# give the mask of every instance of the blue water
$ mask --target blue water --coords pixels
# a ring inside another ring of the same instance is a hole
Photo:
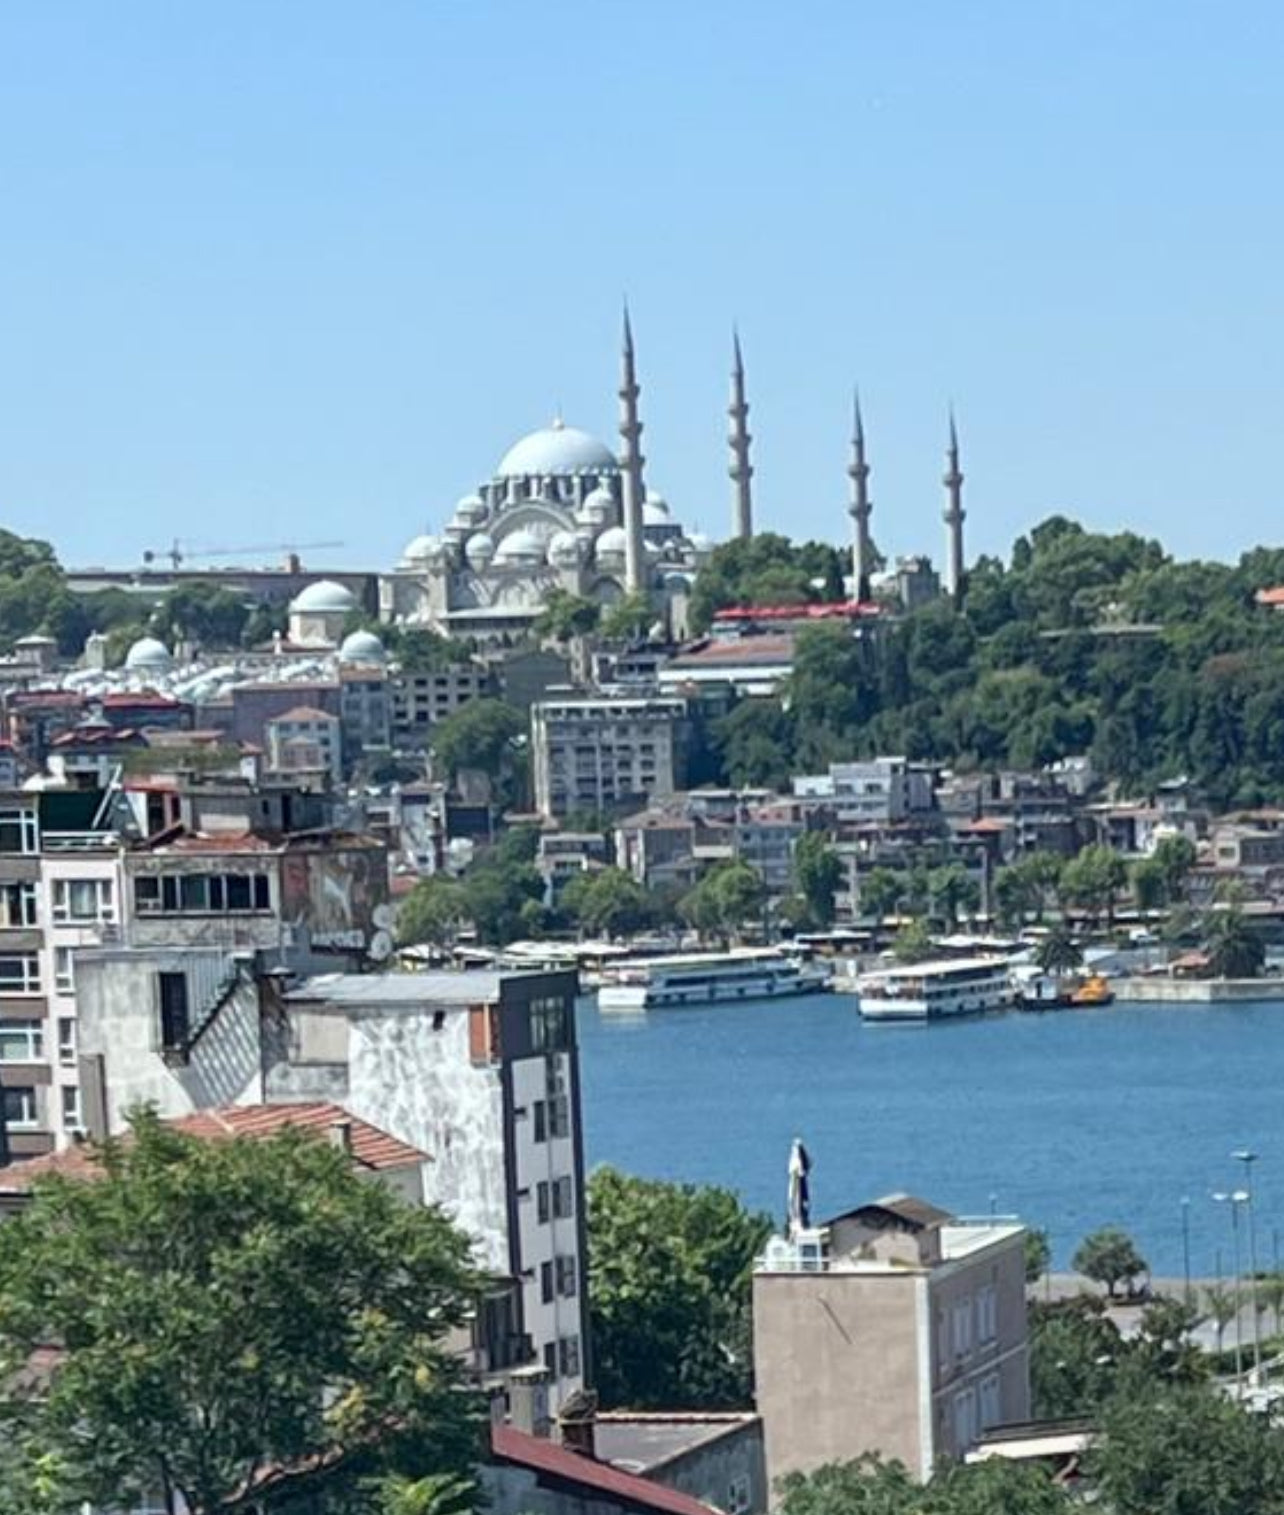
[[[896,1189],[913,1192],[962,1214],[1012,1213],[1049,1230],[1057,1266],[1064,1266],[1082,1235],[1103,1224],[1121,1224],[1137,1239],[1156,1274],[1180,1275],[1183,1266],[1182,1197],[1187,1195],[1193,1271],[1207,1276],[1232,1269],[1229,1209],[1209,1196],[1242,1183],[1242,1169],[1228,1154],[1246,1146],[1261,1154],[1254,1168],[1257,1256],[1264,1267],[1284,1243],[1284,1004],[1236,1007],[1123,1007],[1039,1015],[1015,1014],[911,1027],[865,1026],[847,995],[821,995],[794,1000],[651,1012],[643,1017],[600,1016],[591,1000],[582,1004],[579,1019],[587,1158],[648,1176],[728,1185],[753,1207],[782,1212],[789,1144],[799,1134],[812,1153],[814,1212],[822,1217]]]

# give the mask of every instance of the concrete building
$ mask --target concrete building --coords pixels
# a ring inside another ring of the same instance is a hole
[[[674,793],[684,779],[687,714],[685,699],[666,697],[603,695],[551,697],[532,706],[531,718],[532,769],[536,810],[556,819],[578,811],[605,813]]]
[[[325,975],[300,979],[290,974],[288,952],[155,947],[145,952],[109,946],[84,955],[80,986],[82,1067],[87,1123],[94,1133],[121,1130],[127,1110],[140,1101],[153,1102],[163,1116],[183,1116],[215,1106],[331,1102],[427,1153],[426,1191],[474,1241],[479,1267],[520,1282],[516,1327],[549,1374],[552,1404],[583,1386],[588,1369],[584,1192],[574,974],[459,972]]]
[[[770,1480],[874,1452],[895,1459],[925,1478],[939,1458],[961,1458],[984,1431],[999,1424],[1029,1419],[1030,1405],[1023,1227],[1011,1219],[962,1220],[910,1196],[895,1194],[813,1228],[803,1225],[770,1242],[753,1278],[755,1378],[758,1408],[763,1417]]]
[[[303,704],[286,710],[268,722],[265,731],[269,770],[281,776],[316,775],[326,788],[340,782],[343,770],[342,725],[339,718],[325,711]]]
[[[452,715],[471,701],[494,693],[492,672],[483,664],[470,661],[461,663],[450,663],[431,670],[404,671],[395,675],[391,682],[391,726],[394,743],[400,747],[424,746],[433,726]]]
[[[0,1086],[3,1090],[3,1119],[0,1123],[0,1154],[18,1158],[41,1154],[65,1144],[82,1123],[78,1082],[75,959],[78,952],[118,929],[122,902],[120,840],[108,819],[109,807],[102,793],[54,790],[0,795]]]
[[[928,814],[933,808],[933,774],[931,768],[909,762],[904,756],[885,756],[872,759],[831,764],[825,774],[794,776],[792,783],[793,794],[806,802],[822,802],[840,827],[851,827],[894,824],[913,814]]]

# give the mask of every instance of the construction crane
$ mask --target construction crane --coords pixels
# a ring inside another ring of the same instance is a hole
[[[287,553],[292,555],[307,551],[314,551],[343,548],[346,544],[342,541],[282,542],[226,548],[187,549],[175,538],[170,548],[159,553],[150,549],[143,552],[143,564],[149,567],[160,557],[168,558],[174,571],[178,571],[185,561],[201,559],[238,557],[271,552]]]

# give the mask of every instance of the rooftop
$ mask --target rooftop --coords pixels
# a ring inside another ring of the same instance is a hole
[[[537,976],[525,969],[509,973],[483,969],[469,970],[434,970],[406,973],[352,974],[336,973],[313,976],[291,989],[285,995],[287,1002],[295,1004],[330,1005],[340,1009],[368,1007],[411,1007],[422,1004],[465,1007],[473,1004],[497,1002],[500,998],[504,979],[520,978],[524,983]],[[552,976],[570,980],[574,975],[556,974]]]
[[[341,1106],[326,1102],[301,1104],[277,1104],[219,1107],[164,1122],[172,1129],[203,1140],[270,1137],[288,1129],[309,1130],[321,1138],[335,1128],[345,1125],[350,1135],[352,1157],[359,1165],[375,1172],[406,1167],[428,1161],[426,1153],[347,1113]],[[0,1194],[26,1194],[35,1180],[52,1175],[73,1178],[95,1178],[101,1173],[97,1148],[89,1143],[15,1163],[0,1172]]]
[[[711,1444],[756,1422],[758,1417],[751,1412],[700,1413],[657,1413],[614,1411],[597,1413],[594,1427],[595,1447],[598,1458],[627,1471],[649,1474],[692,1451]]]
[[[495,1459],[523,1467],[558,1486],[589,1491],[589,1503],[594,1495],[601,1496],[599,1503],[623,1505],[627,1509],[664,1515],[712,1515],[712,1508],[690,1496],[568,1449],[545,1438],[534,1437],[511,1426],[499,1425],[491,1428],[492,1455]]]

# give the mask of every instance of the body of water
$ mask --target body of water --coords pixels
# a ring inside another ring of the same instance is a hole
[[[911,1191],[962,1214],[1013,1213],[1049,1231],[1057,1264],[1064,1267],[1082,1235],[1103,1224],[1120,1224],[1135,1236],[1156,1272],[1179,1276],[1183,1266],[1182,1198],[1188,1197],[1192,1268],[1197,1275],[1232,1270],[1231,1208],[1210,1198],[1243,1183],[1243,1169],[1228,1154],[1246,1146],[1261,1154],[1253,1169],[1258,1266],[1270,1266],[1284,1239],[1284,1005],[1128,1008],[986,1017],[912,1027],[862,1024],[850,995],[819,995],[792,1000],[657,1011],[638,1017],[599,1014],[592,999],[582,1002],[579,1018],[587,1159],[647,1176],[723,1184],[779,1217],[784,1207],[788,1145],[799,1134],[812,1154],[814,1213],[820,1218],[891,1191]]]

